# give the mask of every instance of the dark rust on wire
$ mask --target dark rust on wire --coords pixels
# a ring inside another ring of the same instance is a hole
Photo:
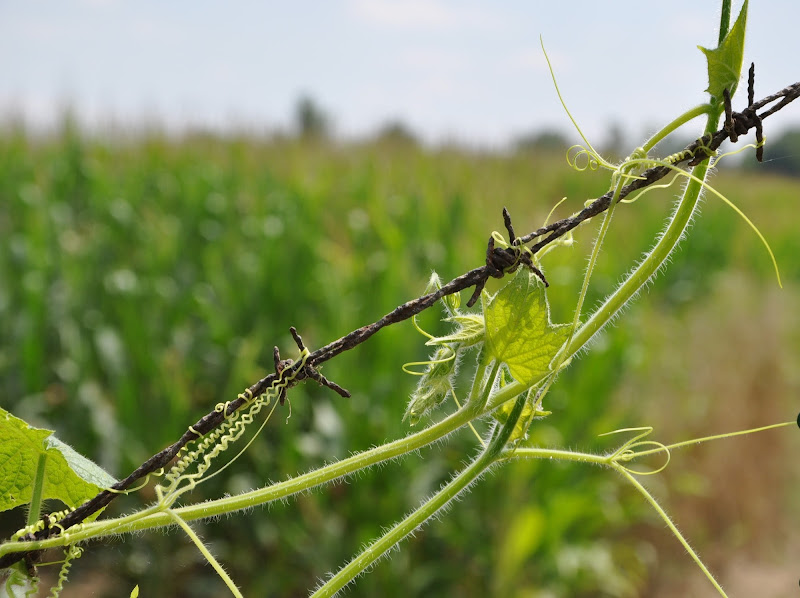
[[[506,248],[495,248],[495,236],[490,236],[487,246],[485,263],[483,275],[474,286],[474,291],[467,303],[467,307],[472,307],[476,302],[490,277],[501,278],[506,274],[513,272],[521,265],[525,265],[541,279],[545,286],[550,286],[544,275],[539,268],[534,265],[529,251],[524,248],[515,234],[509,211],[504,206],[503,211],[504,224],[509,235],[511,246]]]
[[[295,368],[290,387],[305,379],[311,379],[345,397],[350,393],[320,374],[317,367],[335,356],[362,343],[384,327],[408,319],[430,307],[443,297],[472,287],[476,289],[470,300],[473,304],[489,277],[501,277],[522,263],[533,270],[547,284],[542,274],[534,266],[527,251],[522,251],[522,246],[540,237],[529,249],[533,255],[583,222],[605,211],[610,205],[614,192],[609,192],[595,200],[578,213],[540,228],[522,237],[515,237],[509,214],[504,209],[504,221],[512,243],[512,248],[495,248],[493,238],[488,243],[485,264],[455,278],[436,291],[402,304],[375,322],[362,327],[310,353],[304,364],[282,362],[276,352],[276,371],[250,386],[245,393],[254,397],[263,393],[278,379],[283,368]],[[58,527],[46,528],[21,539],[31,541],[43,540],[80,523],[107,505],[122,492],[144,477],[166,466],[186,444],[218,427],[224,419],[247,402],[246,398],[238,398],[228,403],[224,412],[211,411],[195,423],[175,442],[147,460],[128,476],[111,487],[115,492],[104,490],[65,516]],[[754,128],[759,143],[763,138],[761,121],[777,112],[800,96],[800,81],[756,102],[752,102],[754,69],[751,65],[748,83],[748,106],[741,112],[731,112],[723,128],[688,145],[686,157],[673,163],[687,162],[691,165],[703,160],[734,132],[739,137]],[[647,170],[621,190],[619,200],[656,182],[672,171],[665,166],[656,166]],[[40,551],[32,550],[0,556],[0,568],[6,568],[23,559],[34,558]],[[295,330],[291,333],[302,351],[302,340]],[[757,111],[773,103],[771,107],[758,115]]]

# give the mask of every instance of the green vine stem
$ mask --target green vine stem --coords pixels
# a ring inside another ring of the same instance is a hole
[[[548,459],[577,462],[610,467],[629,481],[645,498],[659,515],[673,534],[679,541],[722,597],[726,595],[716,580],[664,510],[650,493],[625,466],[619,463],[620,451],[605,455],[599,455],[575,451],[533,448],[518,448],[510,457],[516,459]],[[761,430],[751,430],[746,433]]]
[[[481,414],[480,401],[468,401],[464,407],[438,422],[421,431],[282,482],[236,496],[223,498],[172,509],[185,522],[229,513],[287,497],[352,474],[360,470],[414,451],[440,440]],[[67,534],[39,541],[10,542],[0,545],[0,556],[10,553],[62,546],[69,543],[116,534],[150,529],[175,523],[163,506],[156,505],[141,512],[121,517],[83,524]],[[487,383],[487,390],[492,386]]]
[[[525,396],[519,396],[507,421],[484,450],[476,459],[429,499],[367,547],[313,594],[312,598],[330,598],[383,556],[388,551],[449,503],[460,493],[466,489],[491,467],[503,450],[513,431],[525,405]]]
[[[642,148],[647,154],[654,146],[676,130],[685,124],[696,118],[705,114],[709,114],[711,108],[709,104],[703,104],[693,108],[678,116],[656,133],[643,144]]]
[[[171,510],[167,510],[168,515],[172,518],[173,522],[183,529],[183,530],[198,548],[201,553],[206,560],[214,569],[230,590],[235,598],[243,598],[242,594],[236,586],[234,582],[190,526],[181,518]]]
[[[653,248],[645,257],[630,273],[624,281],[603,303],[575,333],[570,341],[563,347],[557,359],[567,359],[583,348],[598,331],[611,321],[622,307],[637,295],[640,290],[658,271],[678,244],[691,220],[698,203],[709,168],[709,162],[707,158],[693,169],[694,177],[687,183],[682,197],[663,232]],[[715,131],[719,116],[715,110],[709,113],[705,133]]]

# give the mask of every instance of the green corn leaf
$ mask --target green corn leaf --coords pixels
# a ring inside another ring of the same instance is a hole
[[[499,360],[507,365],[512,376],[520,383],[531,386],[541,380],[550,370],[550,362],[568,337],[571,326],[567,324],[553,325],[550,321],[549,310],[544,287],[537,277],[525,268],[520,268],[512,280],[501,289],[485,306],[486,338],[486,358]]]
[[[70,507],[76,507],[102,490],[117,482],[114,478],[97,465],[55,437],[52,431],[33,427],[0,408],[0,512],[30,503],[33,496],[37,465],[42,454],[46,455],[46,467],[43,480],[42,499],[57,499]]]
[[[698,47],[706,56],[708,64],[709,86],[706,90],[711,96],[713,102],[718,103],[722,101],[723,95],[723,90],[727,88],[733,97],[741,74],[743,58],[747,15],[748,0],[745,0],[739,15],[736,21],[720,45],[715,49],[708,49],[698,45]]]

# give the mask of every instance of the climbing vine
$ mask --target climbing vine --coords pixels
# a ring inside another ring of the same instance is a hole
[[[608,192],[585,203],[584,209],[520,237],[516,235],[510,212],[503,210],[504,233],[490,232],[484,264],[446,283],[434,273],[424,295],[399,306],[380,319],[312,352],[295,329],[290,329],[298,350],[294,359],[282,359],[275,348],[274,371],[192,424],[175,443],[153,456],[123,480],[114,480],[93,464],[82,462],[63,448],[57,465],[47,431],[35,430],[5,412],[3,443],[12,431],[39,447],[28,460],[37,465],[11,490],[0,488],[5,508],[28,503],[32,508],[28,523],[0,546],[0,566],[9,568],[5,591],[10,595],[33,595],[36,591],[41,554],[47,548],[63,547],[65,556],[52,595],[58,595],[74,562],[94,539],[174,525],[183,530],[236,597],[243,594],[194,531],[191,522],[287,498],[436,443],[457,429],[470,425],[477,438],[479,453],[441,488],[367,546],[314,590],[313,596],[333,596],[366,571],[420,526],[428,522],[493,468],[513,460],[554,459],[607,467],[636,489],[654,509],[720,595],[726,593],[661,506],[637,478],[657,474],[668,466],[673,451],[688,444],[793,425],[794,420],[760,428],[668,444],[651,439],[652,427],[618,430],[608,433],[630,435],[615,449],[604,455],[530,446],[527,433],[536,420],[550,416],[544,404],[559,375],[664,265],[686,232],[703,191],[720,198],[746,220],[768,251],[780,285],[779,266],[765,238],[741,210],[709,184],[708,177],[724,140],[736,141],[751,130],[756,132],[755,150],[760,160],[764,143],[763,120],[800,96],[800,82],[755,102],[755,67],[749,69],[746,107],[737,113],[732,104],[741,73],[748,2],[730,27],[730,0],[724,0],[719,47],[705,50],[709,72],[709,101],[678,116],[618,164],[605,160],[588,140],[568,151],[568,161],[576,170],[605,168],[610,172]],[[291,407],[291,388],[310,380],[347,398],[350,392],[320,373],[320,365],[368,340],[383,328],[410,319],[432,349],[427,361],[407,363],[403,370],[420,378],[407,405],[403,420],[420,428],[406,436],[262,488],[197,504],[177,504],[180,497],[225,469],[256,437],[279,406]],[[651,249],[597,308],[586,315],[584,304],[600,251],[619,207],[635,201],[669,175],[685,182],[679,203]],[[576,228],[602,215],[571,321],[552,323],[548,299],[547,254],[571,247]],[[137,491],[153,476],[161,477],[154,505],[124,516],[100,518],[101,510],[121,494]],[[698,138],[683,150],[661,158],[649,155],[657,143],[685,124],[701,117],[706,121]],[[438,305],[450,332],[438,337],[423,330],[415,318],[419,313]],[[43,498],[60,497],[70,508],[43,516],[39,511]],[[49,482],[46,473],[59,467],[80,492]],[[659,468],[647,470],[632,466],[634,460],[658,454],[665,458]],[[223,466],[216,465],[257,424],[251,439]],[[489,278],[508,279],[494,295],[484,289]],[[433,421],[434,408],[446,405],[452,400],[448,415]],[[481,419],[491,424],[483,436],[473,424]],[[471,288],[472,292],[463,308],[460,293]],[[569,118],[577,125],[555,85]]]

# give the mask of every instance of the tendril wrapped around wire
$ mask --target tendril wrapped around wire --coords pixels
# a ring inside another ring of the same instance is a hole
[[[32,524],[20,529],[11,536],[11,541],[16,541],[25,536],[34,534],[39,531],[56,527],[60,528],[63,534],[64,529],[58,522],[65,518],[65,517],[76,509],[72,507],[60,511],[44,515],[41,519]]]
[[[248,402],[250,406],[245,412],[237,411],[230,414],[220,426],[207,435],[196,440],[193,450],[184,446],[179,453],[177,462],[164,477],[165,485],[155,486],[159,503],[169,505],[183,492],[193,489],[211,466],[214,459],[227,450],[230,445],[240,439],[247,428],[264,407],[273,404],[273,410],[288,387],[302,369],[311,353],[305,347],[300,355],[298,367],[282,367],[278,379],[260,395],[255,398],[248,388],[237,397]],[[214,408],[218,412],[226,414],[229,402],[219,404]],[[187,469],[202,458],[194,473],[186,473]],[[179,488],[184,481],[186,484],[183,489]]]

